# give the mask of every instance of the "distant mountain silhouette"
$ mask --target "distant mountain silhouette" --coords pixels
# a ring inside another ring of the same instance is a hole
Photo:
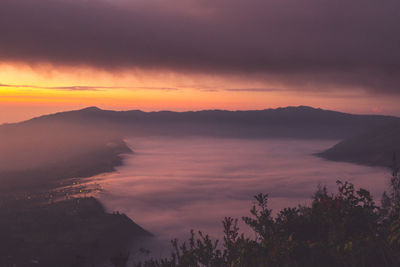
[[[305,106],[280,108],[251,111],[237,111],[209,110],[190,112],[172,112],[168,111],[150,112],[143,112],[138,110],[126,111],[118,111],[102,110],[96,107],[91,107],[79,110],[59,113],[44,116],[20,123],[19,127],[29,127],[33,125],[40,125],[50,123],[55,124],[64,123],[91,126],[108,132],[126,136],[133,135],[191,135],[260,138],[307,138],[340,139],[346,138],[371,128],[380,126],[399,119],[391,116],[369,115],[356,115],[313,108]]]
[[[318,155],[326,159],[337,161],[343,161],[375,166],[382,166],[392,168],[393,166],[393,153],[397,154],[398,159],[400,155],[400,122],[396,121],[370,130],[346,139],[340,142],[331,148],[319,154]]]

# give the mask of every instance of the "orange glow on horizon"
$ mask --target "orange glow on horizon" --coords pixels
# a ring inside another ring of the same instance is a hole
[[[177,111],[211,109],[248,110],[304,105],[356,113],[392,113],[397,110],[389,107],[396,107],[395,99],[381,99],[369,96],[360,92],[360,97],[356,97],[329,93],[318,94],[312,91],[303,92],[298,90],[274,89],[284,87],[279,84],[269,84],[263,81],[237,76],[221,76],[186,74],[180,74],[168,72],[136,70],[123,70],[116,72],[98,70],[80,66],[74,68],[56,67],[48,65],[38,65],[32,66],[24,64],[4,63],[0,65],[0,123],[27,119],[41,114],[93,106],[97,106],[104,109],[126,110],[133,109],[140,109],[145,111],[162,110],[172,110]]]

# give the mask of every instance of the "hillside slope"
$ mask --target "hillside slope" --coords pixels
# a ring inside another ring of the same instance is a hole
[[[324,152],[317,154],[326,159],[337,161],[341,161],[350,162],[373,166],[380,166],[392,168],[393,164],[393,153],[400,155],[400,122],[393,122],[382,126],[381,126],[346,139],[340,142]]]

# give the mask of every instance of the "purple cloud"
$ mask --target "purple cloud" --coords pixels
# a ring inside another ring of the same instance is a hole
[[[392,0],[383,1],[369,0],[338,1],[318,0],[271,0],[267,1],[251,0],[176,0],[162,1],[158,0],[118,1],[40,0],[1,0],[0,5],[0,61],[45,62],[70,66],[87,65],[112,71],[124,68],[146,68],[184,72],[221,74],[226,73],[246,76],[255,75],[260,79],[281,81],[292,86],[328,85],[330,89],[345,86],[367,89],[373,92],[397,93],[400,82],[400,38],[398,33],[400,2]]]

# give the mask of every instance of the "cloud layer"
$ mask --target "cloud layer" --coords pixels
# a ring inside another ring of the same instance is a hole
[[[98,91],[114,89],[121,89],[142,90],[153,90],[168,91],[172,91],[179,90],[178,88],[160,87],[132,87],[110,86],[100,86],[102,85],[96,86],[97,85],[91,86],[78,86],[74,85],[68,86],[41,86],[22,84],[17,84],[19,85],[13,84],[4,84],[0,83],[0,88],[2,87],[13,88],[25,88],[46,89],[53,90],[74,91]]]
[[[400,23],[400,1],[354,0],[350,1],[310,0],[299,1],[291,0],[149,0],[124,1],[38,0],[1,0],[0,5],[0,61],[20,61],[30,63],[42,62],[71,66],[81,64],[112,71],[127,68],[154,69],[194,73],[251,75],[258,78],[303,88],[308,86],[325,88],[354,87],[367,89],[373,92],[397,93],[400,81],[400,35],[398,30]]]

